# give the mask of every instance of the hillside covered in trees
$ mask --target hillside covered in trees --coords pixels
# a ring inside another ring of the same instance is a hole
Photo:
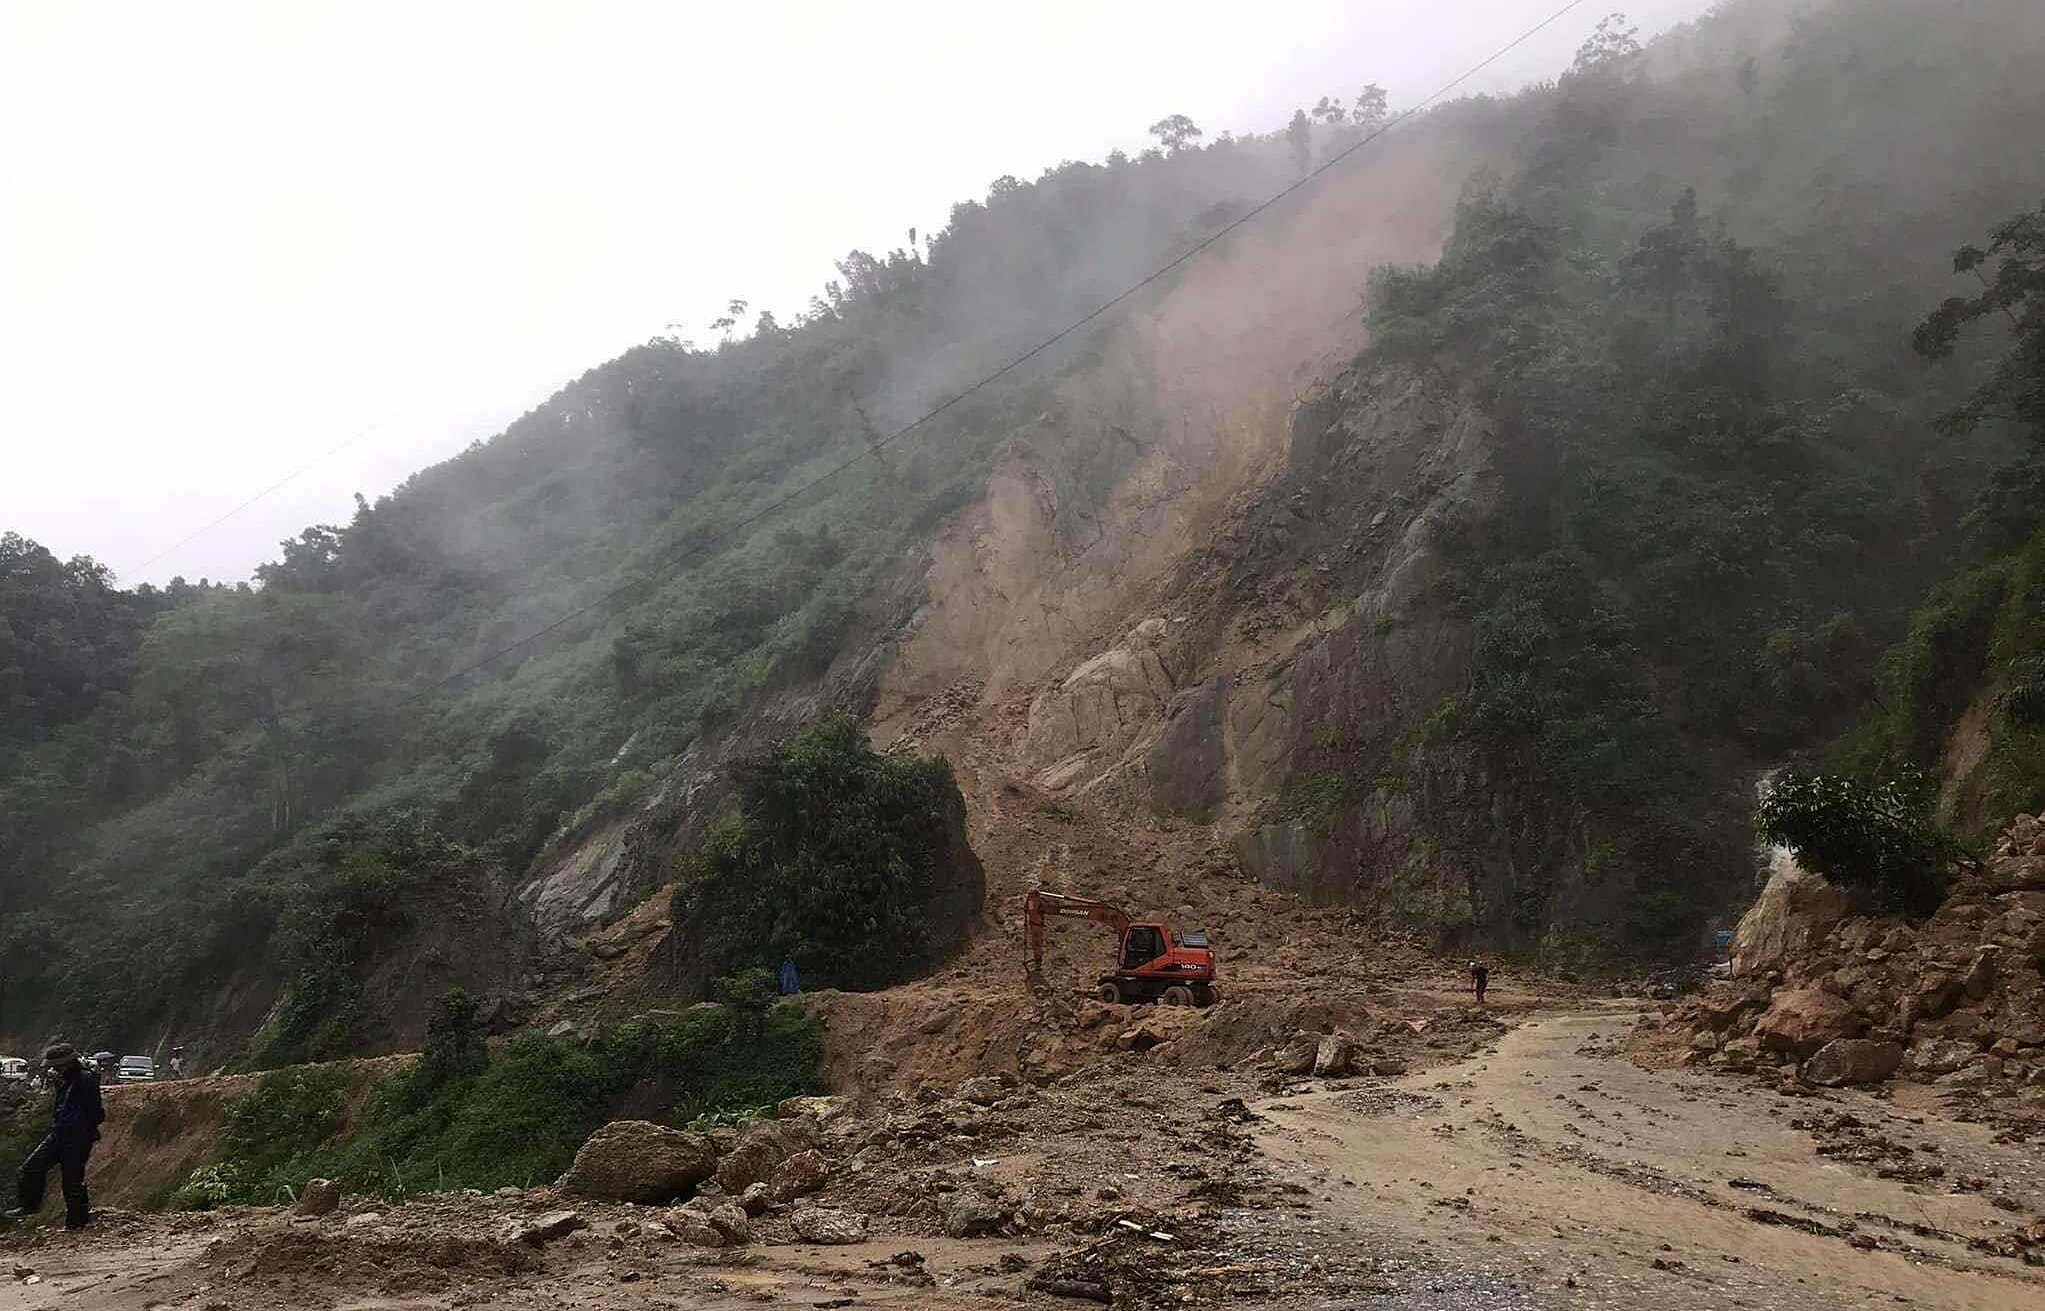
[[[1569,957],[1680,957],[1746,890],[1755,773],[1828,750],[1862,773],[1940,769],[1965,717],[2004,716],[1948,801],[1976,828],[2045,805],[2038,698],[2037,274],[2045,15],[2025,0],[1943,7],[1901,0],[1735,1],[1643,51],[1620,22],[1606,23],[1558,83],[1432,108],[1341,165],[1369,193],[1380,153],[1452,173],[1462,198],[1433,225],[1441,259],[1358,274],[1306,239],[1258,251],[1245,230],[1007,375],[988,377],[1387,121],[1382,92],[1346,90],[1269,133],[1236,137],[1161,118],[1157,150],[1007,179],[884,256],[855,252],[799,320],[733,323],[715,348],[657,339],[593,369],[491,440],[286,543],[251,585],[118,589],[103,568],[6,537],[0,562],[0,1035],[24,1042],[90,1022],[94,1042],[133,1048],[201,1032],[218,1059],[278,1063],[415,1039],[440,987],[487,992],[520,974],[542,933],[520,891],[609,823],[637,824],[614,912],[670,883],[731,802],[723,765],[832,713],[862,714],[931,611],[933,544],[988,504],[994,471],[1049,443],[1076,378],[1119,389],[1119,410],[1039,491],[1059,559],[1121,531],[1117,496],[1190,419],[1116,335],[1218,259],[1252,271],[1248,285],[1331,278],[1369,319],[1369,345],[1293,362],[1314,375],[1369,380],[1353,408],[1412,383],[1487,431],[1487,502],[1433,518],[1427,603],[1463,653],[1453,679],[1367,743],[1350,722],[1303,723],[1231,824],[1302,829],[1315,886],[1367,903],[1382,859],[1472,888],[1437,924],[1460,945]],[[1313,580],[1310,554],[1383,509],[1336,497],[1313,522],[1287,521],[1282,568]],[[773,843],[723,834],[691,896],[735,886]],[[1196,682],[1220,635],[1165,661],[1179,684]],[[1302,215],[1343,215],[1319,181],[1286,202]],[[746,903],[702,912],[744,927],[772,917]],[[1391,858],[1376,815],[1408,815]],[[1376,621],[1352,623],[1345,642],[1378,642]]]

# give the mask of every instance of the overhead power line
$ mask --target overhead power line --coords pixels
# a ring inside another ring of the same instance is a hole
[[[1408,109],[1404,110],[1116,295],[883,438],[862,445],[857,452],[825,472],[694,545],[662,571],[628,579],[534,631],[412,691],[388,708],[404,709],[449,686],[564,629],[631,592],[667,577],[811,492],[905,438],[1160,281],[1409,120],[1587,2],[1570,1]],[[316,708],[306,704],[279,713],[298,714]]]
[[[137,575],[235,517],[312,469],[373,433],[389,425],[398,417],[398,411],[393,411],[358,430],[268,486],[252,495],[213,520],[194,530],[136,566],[134,571]]]

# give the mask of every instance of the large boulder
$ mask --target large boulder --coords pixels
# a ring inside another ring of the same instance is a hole
[[[1816,949],[1847,912],[1847,900],[1843,892],[1818,875],[1811,874],[1786,861],[1773,873],[1761,894],[1736,927],[1730,950],[1733,975],[1743,978],[1776,970],[1788,973],[1790,964],[1817,955]]]
[[[817,1139],[815,1122],[805,1117],[785,1119],[762,1119],[749,1122],[740,1129],[732,1146],[716,1164],[716,1178],[724,1192],[734,1197],[740,1196],[754,1183],[770,1182],[775,1168],[792,1155],[810,1148]]]
[[[960,1099],[982,1106],[990,1106],[1008,1094],[1008,1081],[997,1075],[981,1075],[968,1078],[959,1085],[956,1094]]]
[[[1765,986],[1750,982],[1723,982],[1713,984],[1691,1002],[1691,1008],[1696,1018],[1705,1028],[1716,1031],[1729,1028],[1742,1018],[1767,1007],[1770,995]]]
[[[662,1203],[686,1196],[718,1170],[714,1144],[705,1136],[672,1129],[645,1121],[616,1121],[602,1127],[584,1144],[557,1185],[564,1194],[637,1203]]]
[[[768,1185],[769,1193],[773,1200],[785,1202],[816,1191],[822,1187],[829,1177],[828,1165],[822,1153],[814,1149],[806,1149],[788,1157],[775,1167]]]
[[[954,1194],[944,1208],[945,1233],[953,1238],[989,1237],[999,1235],[1012,1218],[1012,1212],[997,1201],[967,1190]]]
[[[790,1222],[795,1235],[803,1241],[825,1245],[843,1245],[864,1241],[868,1233],[868,1218],[863,1214],[816,1207],[806,1207],[795,1212]]]
[[[336,1181],[316,1177],[306,1182],[293,1208],[294,1213],[303,1216],[321,1217],[332,1213],[339,1208],[341,1200],[341,1189]]]
[[[1338,1077],[1352,1073],[1355,1067],[1358,1048],[1356,1040],[1346,1034],[1337,1033],[1328,1035],[1321,1040],[1317,1048],[1312,1069],[1315,1075],[1321,1077]]]
[[[1877,1083],[1887,1079],[1897,1071],[1903,1060],[1904,1050],[1898,1043],[1861,1039],[1837,1039],[1824,1045],[1803,1064],[1802,1076],[1810,1082],[1829,1087]]]
[[[1816,987],[1778,990],[1768,1008],[1756,1022],[1753,1032],[1764,1049],[1803,1059],[1833,1040],[1858,1036],[1862,1027],[1852,1007],[1843,999]]]

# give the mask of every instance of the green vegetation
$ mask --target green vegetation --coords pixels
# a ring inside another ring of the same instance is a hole
[[[854,250],[802,316],[742,326],[743,301],[721,314],[714,348],[657,338],[591,370],[506,429],[334,524],[305,528],[249,586],[121,590],[89,559],[63,564],[19,537],[0,550],[0,961],[10,1027],[47,1033],[92,1021],[97,1042],[128,1048],[168,1031],[201,1039],[224,992],[285,991],[286,1008],[252,1053],[262,1065],[388,1044],[375,991],[392,927],[419,951],[474,904],[503,905],[506,886],[607,819],[632,813],[660,791],[692,749],[714,759],[724,737],[751,734],[784,693],[829,707],[859,706],[877,649],[914,609],[918,554],[939,523],[977,496],[998,450],[1054,406],[1062,371],[1098,357],[1099,335],[1078,333],[1016,376],[957,403],[908,438],[748,527],[739,526],[1106,300],[1293,175],[1289,147],[1277,138],[1202,135],[1175,121],[1165,149],[999,180],[985,199],[956,205],[944,229],[880,254]],[[408,825],[461,853],[410,867],[382,848],[384,830]],[[632,864],[630,894],[649,895],[672,871]],[[323,959],[300,930],[321,923],[341,932]],[[1132,432],[1106,458],[1138,459],[1146,433]],[[479,673],[458,671],[544,629]],[[361,844],[360,858],[334,850],[339,834]],[[1324,124],[1322,140],[1359,130]]]
[[[492,1057],[485,1051],[472,1002],[452,993],[437,1005],[425,1052],[415,1066],[364,1089],[354,1066],[334,1064],[273,1071],[225,1107],[219,1159],[196,1171],[172,1198],[172,1206],[197,1209],[234,1202],[267,1203],[297,1192],[310,1177],[335,1178],[348,1190],[398,1199],[413,1193],[470,1187],[528,1186],[558,1177],[590,1133],[621,1111],[678,1125],[733,1121],[788,1097],[821,1091],[821,1036],[816,1023],[795,1006],[762,1007],[749,1018],[729,1007],[694,1010],[673,1019],[646,1019],[606,1028],[587,1041],[523,1035]]]
[[[712,972],[771,965],[792,958],[808,984],[859,989],[885,987],[926,969],[962,939],[965,917],[978,908],[984,878],[964,838],[965,807],[948,763],[941,759],[882,756],[873,751],[857,721],[828,722],[736,766],[737,814],[710,835],[694,867],[677,882],[671,916],[699,932]]]
[[[1914,343],[1921,354],[1940,361],[1958,354],[1964,331],[1979,323],[2008,329],[2010,340],[1977,390],[1941,418],[1946,430],[1961,436],[1994,424],[2012,425],[2029,440],[2029,449],[1998,471],[1962,524],[1975,562],[1941,584],[1911,617],[1906,637],[1882,658],[1876,704],[1831,753],[1837,765],[1863,780],[1887,780],[1945,765],[1956,732],[1973,738],[1956,756],[1948,809],[1962,831],[1983,837],[2015,814],[2045,810],[2045,499],[2038,495],[2045,478],[2045,205],[1995,224],[1988,249],[1965,246],[1954,256],[1954,272],[1979,279],[1979,295],[1947,299],[1919,325]],[[1989,711],[1969,726],[1965,720],[1977,707]]]
[[[1929,915],[1943,899],[1948,868],[1963,853],[1935,820],[1936,789],[1920,774],[1869,786],[1841,776],[1787,773],[1775,780],[1757,808],[1757,830],[1762,840],[1787,846],[1803,866],[1841,885],[1871,889],[1882,906],[1915,915]]]
[[[1949,582],[1895,655],[1877,666],[1877,651],[1905,631],[1909,605],[1953,566],[1969,494],[2010,450],[2008,430],[1980,419],[2022,407],[2030,384],[2002,367],[1950,422],[1936,423],[1966,378],[1897,366],[1940,270],[1923,232],[1884,223],[1882,204],[1833,204],[1849,193],[1957,221],[1951,198],[1835,142],[1842,116],[1859,132],[1924,139],[1926,111],[1959,136],[1964,123],[2045,122],[2045,101],[2006,70],[1959,94],[1973,64],[1940,14],[1869,1],[1813,7],[1765,80],[1731,75],[1749,8],[1731,5],[1684,41],[1698,61],[1686,75],[1659,80],[1618,25],[1602,29],[1544,105],[1517,175],[1474,184],[1437,266],[1381,271],[1372,283],[1372,365],[1428,371],[1476,400],[1494,421],[1502,505],[1456,530],[1444,593],[1476,629],[1471,681],[1433,715],[1422,762],[1433,813],[1464,862],[1516,870],[1490,932],[1534,947],[1567,937],[1659,955],[1690,952],[1705,920],[1745,893],[1752,773],[1838,734],[1877,688],[1901,726],[1883,747],[1929,768],[1986,661],[2025,658],[2033,648],[2009,637],[2008,562]],[[1979,299],[1949,302],[1917,340],[1929,354],[1948,349],[1960,324],[1994,320],[2031,293],[2038,224],[1998,225],[1990,252],[1962,252],[1961,270],[2003,261]],[[1940,86],[1938,109],[1874,104],[1859,89],[1894,79]],[[1917,886],[1893,861],[1868,874],[1914,898]],[[2032,482],[2004,476],[1999,525]],[[1816,180],[1786,165],[1797,157],[1827,161]],[[1550,913],[1566,886],[1571,923],[1558,927]],[[2007,5],[1987,20],[2030,27]],[[1720,123],[1697,135],[1677,123]]]

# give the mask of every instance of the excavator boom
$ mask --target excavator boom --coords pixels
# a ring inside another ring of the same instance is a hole
[[[1040,971],[1045,941],[1045,917],[1081,918],[1108,926],[1120,938],[1132,921],[1126,911],[1109,903],[1095,899],[1032,889],[1025,898],[1025,941],[1031,969]]]
[[[1109,927],[1116,937],[1115,966],[1097,982],[1096,997],[1108,1002],[1137,1002],[1161,1000],[1168,1004],[1211,1005],[1214,1000],[1214,954],[1204,934],[1175,935],[1161,922],[1135,920],[1124,908],[1093,898],[1037,890],[1027,892],[1024,905],[1026,966],[1033,980],[1041,977],[1046,918],[1081,918]]]

